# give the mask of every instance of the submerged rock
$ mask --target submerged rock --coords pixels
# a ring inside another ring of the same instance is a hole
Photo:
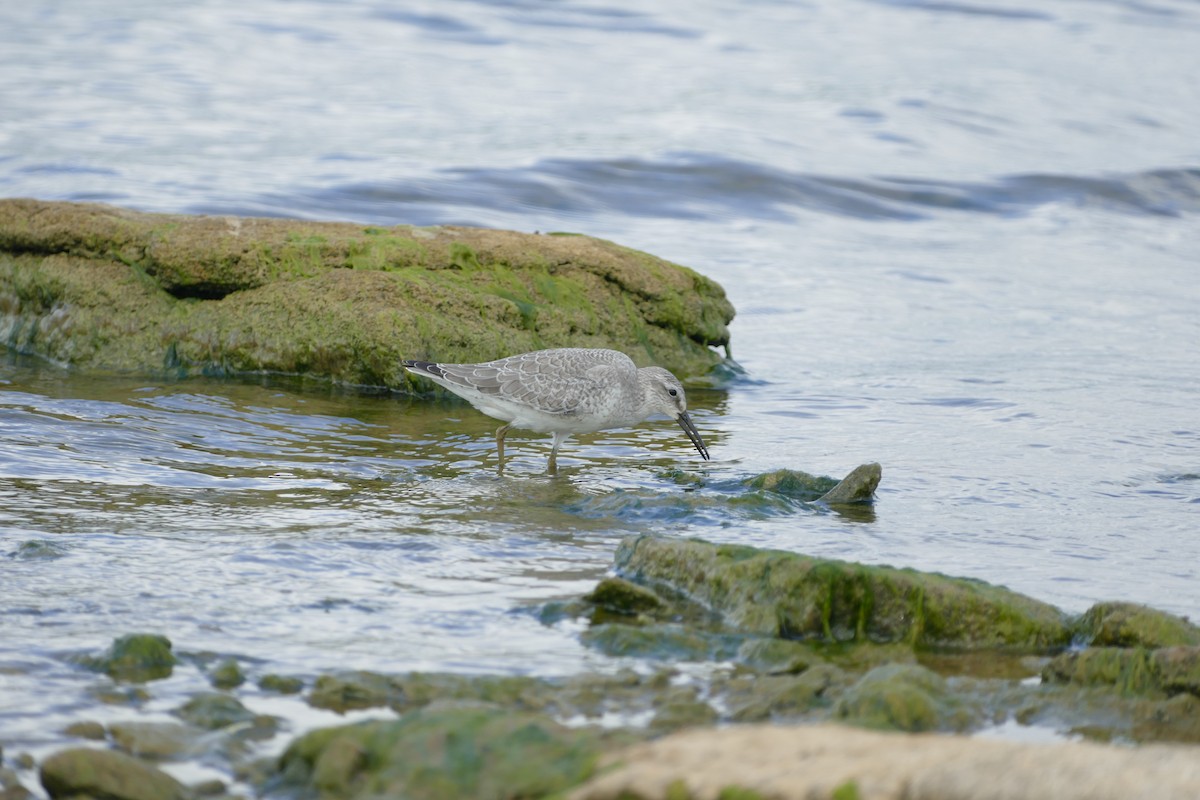
[[[978,717],[950,688],[944,678],[925,668],[914,664],[891,664],[871,670],[849,689],[837,704],[836,717],[860,726],[914,732],[938,730],[965,730],[975,725]]]
[[[580,783],[593,775],[605,737],[591,730],[566,728],[543,716],[480,706],[464,706],[418,709],[392,721],[375,721],[315,731],[295,740],[280,759],[280,771],[285,783],[312,791],[322,798],[357,798],[402,797],[412,800],[441,800],[445,798],[533,798],[549,796]]]
[[[184,756],[199,749],[199,739],[205,732],[180,723],[131,721],[111,724],[108,729],[117,747],[132,756],[156,760],[172,759]]]
[[[111,751],[81,748],[75,748],[54,753],[40,765],[40,781],[51,798],[93,797],[105,800],[183,800],[190,795],[185,786],[169,775],[128,755]]]
[[[209,675],[211,684],[218,689],[232,689],[244,683],[246,679],[244,673],[235,659],[230,658],[223,661],[214,668]]]
[[[106,673],[115,680],[141,683],[170,677],[177,661],[172,652],[172,645],[167,637],[156,634],[131,634],[117,638],[105,653],[98,657],[84,656],[77,660],[88,667]]]
[[[818,501],[829,504],[845,504],[871,502],[882,475],[881,467],[877,462],[858,466],[840,481],[829,477],[815,476],[803,471],[783,469],[757,475],[742,482],[746,487],[775,493],[806,502]]]
[[[265,691],[275,692],[281,694],[296,694],[303,691],[305,685],[303,680],[297,677],[291,676],[285,676],[274,674],[268,674],[259,679],[258,684],[259,688]]]
[[[0,199],[0,345],[77,368],[177,374],[285,373],[306,375],[348,384],[414,389],[417,384],[400,366],[401,358],[477,361],[553,346],[611,347],[626,352],[640,365],[656,363],[683,377],[703,375],[722,360],[712,348],[727,345],[733,310],[720,286],[696,272],[640,252],[589,237],[541,235],[458,227],[381,227],[293,220],[151,214],[101,205]]]
[[[664,585],[709,606],[741,631],[794,639],[833,642],[906,642],[914,646],[968,649],[1007,648],[1038,651],[1064,646],[1071,638],[1060,610],[1006,589],[983,582],[911,570],[813,558],[793,553],[646,535],[624,539],[614,560],[618,572],[635,581]]]

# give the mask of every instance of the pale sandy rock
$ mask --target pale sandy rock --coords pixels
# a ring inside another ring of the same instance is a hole
[[[729,787],[751,790],[770,800],[822,800],[855,797],[861,800],[1142,800],[1197,800],[1200,796],[1200,748],[1192,746],[1121,747],[1089,743],[1032,744],[933,734],[887,734],[828,725],[796,727],[758,725],[687,731],[617,753],[618,766],[571,793],[570,800],[663,800],[687,797],[696,800],[715,800]]]

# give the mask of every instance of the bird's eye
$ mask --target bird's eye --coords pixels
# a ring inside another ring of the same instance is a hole
[[[668,394],[673,397],[677,396],[678,394],[677,390],[672,388],[668,390]]]

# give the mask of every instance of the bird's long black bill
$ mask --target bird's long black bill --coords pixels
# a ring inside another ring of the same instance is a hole
[[[698,451],[704,460],[711,460],[708,451],[699,433],[695,427],[690,416],[687,412],[681,412],[677,418],[677,420],[692,443]]]

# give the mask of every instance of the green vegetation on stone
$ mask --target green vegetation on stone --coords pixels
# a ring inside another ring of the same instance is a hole
[[[82,656],[77,660],[87,667],[104,672],[116,680],[140,683],[169,677],[177,661],[173,654],[170,640],[159,634],[129,634],[116,639],[107,651],[99,657]]]
[[[713,348],[727,345],[733,310],[719,285],[688,269],[605,241],[579,236],[544,236],[471,228],[366,228],[350,224],[290,220],[146,214],[107,206],[0,199],[0,345],[77,368],[151,373],[228,375],[251,372],[300,374],[346,384],[430,391],[398,365],[403,357],[472,362],[552,346],[612,347],[628,353],[639,365],[658,363],[683,377],[704,375],[722,360]]]
[[[640,536],[623,539],[615,557],[616,568],[625,578],[653,585],[661,584],[709,606],[742,631],[792,639],[837,642],[904,642],[917,647],[972,649],[1006,648],[1041,652],[1064,646],[1071,638],[1060,610],[1006,589],[977,581],[903,569],[814,558],[793,553],[654,536]]]
[[[292,742],[279,763],[286,783],[313,791],[321,798],[347,798],[403,797],[412,800],[441,800],[445,798],[536,798],[551,795],[581,783],[594,773],[603,742],[601,734],[588,730],[565,728],[540,715],[498,710],[492,707],[434,707],[411,712],[394,721],[375,721],[315,731]]]

